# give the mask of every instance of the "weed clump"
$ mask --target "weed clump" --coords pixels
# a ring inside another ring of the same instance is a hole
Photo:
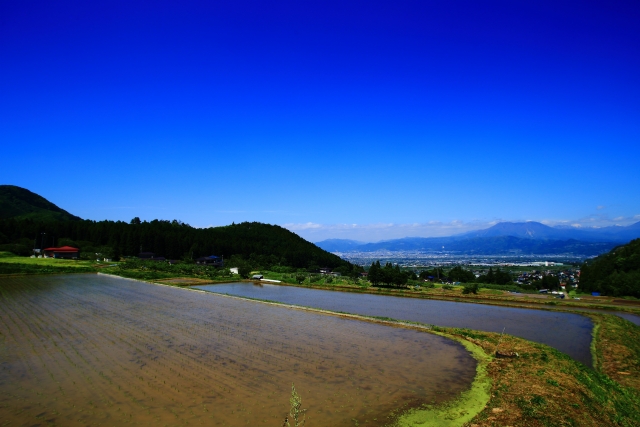
[[[304,426],[306,422],[306,414],[305,416],[306,409],[301,409],[302,404],[301,402],[301,398],[298,394],[293,383],[292,384],[292,388],[290,402],[290,412],[285,417],[282,427],[292,427],[290,420],[293,421],[293,427],[300,427]]]

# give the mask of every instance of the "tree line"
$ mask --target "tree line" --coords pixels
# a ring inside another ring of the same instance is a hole
[[[274,266],[288,266],[313,270],[323,267],[352,271],[354,265],[318,247],[295,234],[279,226],[253,222],[245,222],[222,227],[196,228],[176,220],[171,221],[165,220],[142,221],[136,217],[128,223],[121,221],[93,221],[89,220],[67,221],[47,221],[9,218],[0,220],[0,251],[9,251],[22,255],[30,255],[34,247],[60,246],[67,245],[80,248],[80,257],[95,258],[97,252],[103,256],[117,259],[123,256],[135,256],[141,252],[151,252],[169,259],[191,261],[203,256],[216,255],[227,259],[233,256],[246,261],[251,267],[268,268]]]
[[[380,285],[392,287],[402,287],[407,283],[412,273],[402,271],[398,265],[394,267],[391,263],[387,262],[384,267],[381,266],[380,261],[375,261],[370,267],[368,273],[368,280],[375,286],[380,286]]]

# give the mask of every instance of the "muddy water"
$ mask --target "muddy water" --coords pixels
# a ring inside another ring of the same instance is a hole
[[[291,382],[295,383],[307,413],[309,426],[384,426],[393,410],[431,402],[443,402],[468,388],[475,374],[475,362],[459,344],[427,333],[223,297],[217,295],[94,275],[0,278],[0,419],[13,425],[145,425],[280,426],[288,410]]]
[[[388,317],[444,326],[468,328],[493,332],[502,332],[552,346],[588,366],[592,364],[590,350],[592,323],[587,317],[574,314],[548,311],[433,300],[366,294],[360,294],[264,284],[238,283],[195,286],[196,288],[209,291],[270,300],[337,311],[367,315]]]

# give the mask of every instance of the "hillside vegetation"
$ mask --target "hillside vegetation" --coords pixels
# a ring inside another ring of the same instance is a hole
[[[176,220],[171,221],[165,220],[142,221],[136,217],[129,223],[118,221],[99,221],[83,220],[71,214],[31,191],[13,185],[1,185],[0,190],[0,251],[7,251],[24,256],[31,255],[32,249],[67,245],[80,248],[80,257],[87,259],[104,258],[118,259],[123,256],[135,256],[141,252],[152,252],[161,257],[189,262],[199,257],[213,255],[222,256],[227,259],[234,257],[234,262],[248,268],[267,268],[278,266],[311,269],[326,267],[351,272],[355,267],[337,256],[329,253],[282,227],[254,222],[202,229],[196,228]]]
[[[351,269],[352,265],[338,257],[323,250],[282,227],[255,222],[200,229],[178,221],[155,220],[148,222],[134,218],[131,223],[108,221],[97,222],[88,220],[72,221],[36,221],[29,219],[5,219],[0,221],[0,250],[6,250],[23,255],[29,255],[36,238],[42,233],[53,237],[57,246],[68,245],[81,248],[81,257],[95,258],[97,252],[103,256],[117,259],[123,256],[135,256],[142,251],[149,251],[169,259],[192,260],[202,256],[217,255],[229,259],[232,255],[245,261],[252,267],[289,266],[299,268],[318,268],[323,267]]]
[[[0,185],[0,219],[12,218],[40,220],[41,221],[52,221],[57,220],[61,221],[76,220],[80,219],[50,202],[41,196],[23,188],[11,185]]]
[[[583,291],[590,292],[596,291],[605,295],[618,296],[632,296],[640,299],[640,239],[636,239],[629,243],[615,248],[610,252],[606,254],[585,262],[581,269],[580,286]]]

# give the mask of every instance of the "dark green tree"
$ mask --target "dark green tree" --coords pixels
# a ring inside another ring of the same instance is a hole
[[[467,283],[475,281],[475,276],[472,272],[465,269],[460,266],[456,266],[448,272],[448,277],[451,281],[458,282]]]
[[[375,286],[377,286],[382,280],[382,271],[381,266],[379,260],[377,261],[372,263],[372,264],[368,272],[368,280]]]
[[[463,288],[462,293],[465,294],[471,294],[469,293],[477,294],[478,292],[479,285],[476,283],[466,283]]]
[[[536,281],[532,282],[532,286],[539,290],[540,289],[546,289],[557,290],[560,286],[560,282],[557,276],[551,275],[544,275],[541,279]]]

